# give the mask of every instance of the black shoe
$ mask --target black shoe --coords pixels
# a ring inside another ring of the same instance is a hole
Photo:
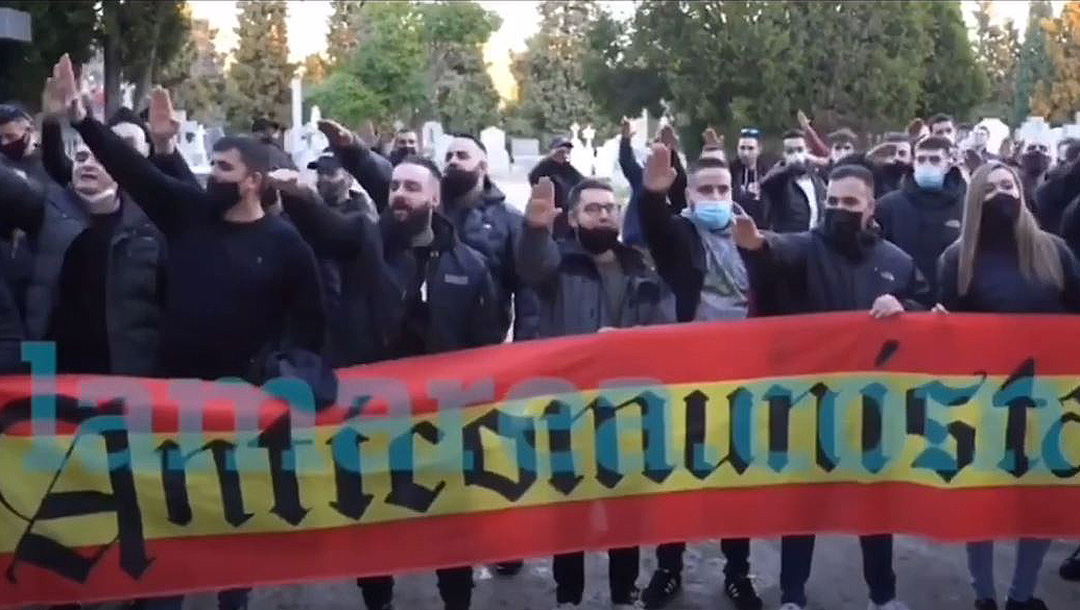
[[[994,599],[977,599],[974,604],[975,610],[998,610],[998,607]]]
[[[1048,608],[1042,600],[1033,597],[1025,602],[1019,602],[1009,599],[1006,604],[1005,610],[1048,610]]]
[[[1070,557],[1066,559],[1060,568],[1059,573],[1062,578],[1069,581],[1080,581],[1080,547],[1079,546]]]
[[[497,563],[492,568],[495,574],[499,576],[513,576],[517,574],[522,570],[524,563],[521,559],[517,561]]]
[[[764,604],[757,594],[750,579],[748,578],[739,578],[725,580],[725,593],[732,602],[737,610],[762,610]]]
[[[641,600],[646,610],[652,610],[663,608],[676,596],[681,589],[681,574],[663,569],[656,569],[648,585],[642,593]]]

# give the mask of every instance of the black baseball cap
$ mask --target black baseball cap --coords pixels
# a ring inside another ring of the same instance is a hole
[[[573,144],[569,139],[564,136],[559,136],[554,138],[550,146],[550,150],[554,150],[560,148],[573,148]]]
[[[342,167],[338,159],[332,154],[324,153],[307,165],[308,169],[316,170],[318,172],[327,173],[335,171]]]

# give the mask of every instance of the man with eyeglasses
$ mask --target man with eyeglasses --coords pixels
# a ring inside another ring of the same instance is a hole
[[[738,204],[759,223],[764,223],[761,206],[761,198],[760,181],[768,170],[761,158],[761,131],[755,128],[743,128],[740,132],[737,148],[737,155],[731,164],[733,200]]]
[[[646,265],[642,253],[619,242],[621,208],[609,183],[594,179],[584,179],[568,195],[568,220],[573,232],[571,236],[558,240],[553,236],[554,221],[559,212],[556,206],[554,184],[547,178],[539,178],[526,207],[525,226],[516,250],[517,267],[524,281],[536,291],[541,302],[539,336],[544,338],[580,334],[591,334],[602,330],[662,323],[667,321],[661,299],[661,279]],[[632,609],[637,598],[636,581],[639,570],[639,548],[631,547],[609,550],[609,578],[611,601],[615,609]],[[559,608],[572,608],[581,604],[584,591],[584,552],[558,554],[554,559],[553,574],[556,585],[556,602]]]
[[[959,237],[967,185],[961,171],[950,163],[952,144],[941,136],[929,136],[916,144],[913,174],[899,189],[882,197],[878,202],[875,215],[883,237],[899,247],[911,257],[930,285],[930,291],[924,294],[923,307],[933,307],[936,291],[937,261],[943,251]]]

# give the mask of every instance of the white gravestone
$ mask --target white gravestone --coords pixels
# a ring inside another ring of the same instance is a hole
[[[529,138],[512,138],[510,141],[511,154],[513,159],[513,165],[515,170],[528,172],[534,167],[541,157],[539,149],[540,144],[538,140]]]
[[[506,148],[506,135],[504,131],[494,126],[486,128],[480,132],[480,140],[484,145],[487,150],[488,164],[489,170],[492,174],[499,175],[504,175],[510,171],[510,160]]]

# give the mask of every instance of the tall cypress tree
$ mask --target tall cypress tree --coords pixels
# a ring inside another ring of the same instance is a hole
[[[238,44],[233,54],[234,62],[229,69],[228,78],[229,93],[227,115],[229,123],[237,131],[249,131],[253,119],[260,116],[272,118],[284,125],[289,123],[291,95],[290,85],[296,66],[288,61],[288,40],[286,20],[287,3],[280,0],[267,1],[238,1],[239,15],[236,30]]]
[[[1045,117],[1052,122],[1071,122],[1075,113],[1080,107],[1080,1],[1073,0],[1067,4],[1059,18],[1047,20],[1042,26],[1047,36],[1046,53],[1049,59],[1050,67],[1048,76],[1036,83],[1031,105],[1033,112]]]
[[[1029,15],[1025,37],[1017,70],[1016,96],[1013,107],[1012,125],[1020,125],[1031,112],[1031,103],[1037,84],[1050,78],[1052,74],[1052,64],[1047,53],[1046,32],[1042,23],[1053,18],[1051,3],[1047,0],[1032,0],[1029,5]]]

